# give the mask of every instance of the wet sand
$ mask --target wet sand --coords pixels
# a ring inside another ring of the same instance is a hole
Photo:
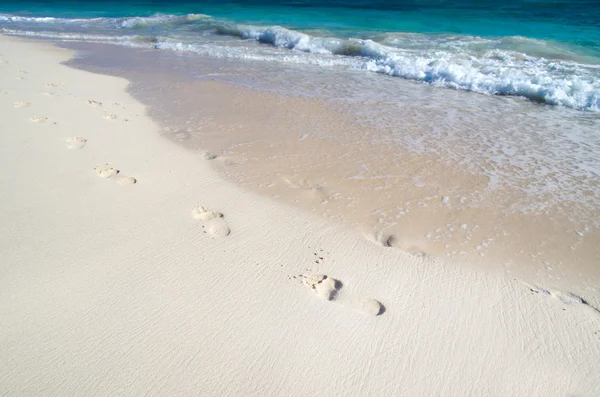
[[[443,151],[416,151],[408,142],[426,134],[428,128],[444,129],[443,108],[423,104],[403,107],[406,123],[382,116],[386,106],[374,100],[330,100],[263,90],[215,80],[229,75],[238,76],[245,66],[220,66],[218,60],[204,61],[194,56],[170,56],[158,53],[87,44],[76,46],[79,50],[91,48],[98,52],[73,61],[75,66],[126,77],[133,82],[130,92],[149,107],[150,115],[163,127],[163,135],[187,148],[214,159],[211,164],[222,176],[244,188],[287,204],[311,211],[341,225],[353,228],[374,243],[404,252],[448,259],[462,266],[478,268],[600,296],[600,209],[596,204],[600,180],[597,176],[579,177],[568,182],[581,189],[570,192],[557,173],[539,174],[548,166],[534,159],[515,166],[498,162],[500,142],[494,153],[493,143],[475,142],[466,147],[465,139],[448,129],[446,141],[435,142]],[[482,98],[498,107],[489,113],[487,127],[499,129],[495,134],[514,134],[513,115],[499,113],[503,107],[513,112],[517,105],[500,98]],[[472,93],[442,91],[444,101],[462,101]],[[434,96],[438,89],[406,82],[408,90],[418,86],[422,96]],[[541,115],[536,128],[541,131],[546,127]],[[474,108],[452,117],[466,117]],[[474,132],[467,132],[476,140],[482,138]],[[536,104],[517,104],[526,108]]]

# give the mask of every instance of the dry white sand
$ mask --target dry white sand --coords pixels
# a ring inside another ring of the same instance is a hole
[[[554,396],[600,396],[600,312],[579,297],[514,280],[455,267],[424,257],[407,255],[377,245],[356,234],[328,224],[321,219],[243,191],[219,179],[200,152],[187,151],[159,137],[158,128],[145,114],[143,106],[126,93],[127,81],[74,70],[59,64],[73,54],[46,44],[0,36],[0,276],[0,396]]]

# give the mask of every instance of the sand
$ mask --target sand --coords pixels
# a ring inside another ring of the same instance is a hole
[[[570,396],[598,396],[600,389],[600,312],[583,297],[491,273],[464,268],[426,256],[405,254],[373,243],[360,234],[325,221],[317,216],[250,193],[218,177],[203,152],[186,150],[161,137],[158,126],[146,115],[144,107],[127,93],[127,80],[74,70],[60,64],[74,54],[46,43],[0,37],[0,250],[0,396]]]

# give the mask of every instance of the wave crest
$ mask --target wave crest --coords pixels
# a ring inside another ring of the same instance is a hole
[[[158,14],[146,17],[118,18],[66,19],[47,17],[28,17],[0,14],[0,31],[10,34],[34,35],[72,40],[86,40],[108,42],[131,46],[150,45],[158,49],[199,52],[211,56],[259,60],[270,62],[310,63],[328,67],[335,65],[419,81],[437,86],[486,94],[521,96],[538,102],[584,110],[600,112],[600,67],[598,59],[578,55],[557,43],[516,36],[491,39],[471,36],[449,35],[430,35],[397,32],[376,34],[367,39],[312,35],[279,26],[260,26],[236,24],[199,14],[180,15]],[[225,41],[210,39],[211,35],[227,36],[268,45],[292,51],[265,54],[265,47],[230,45]],[[125,37],[120,33],[131,29],[135,35]],[[51,31],[53,25],[59,26]]]
[[[565,58],[564,49],[552,50],[547,42],[519,37],[508,37],[495,40],[463,36],[449,40],[446,36],[437,47],[425,48],[413,45],[409,50],[397,39],[383,38],[391,45],[386,45],[370,40],[315,37],[278,26],[265,27],[230,25],[217,31],[221,34],[228,34],[280,47],[309,53],[337,55],[364,58],[350,63],[352,67],[369,71],[423,82],[437,86],[486,94],[522,96],[533,101],[591,111],[600,112],[600,77],[593,67],[559,59],[550,60],[539,56],[531,56],[519,51],[528,48],[528,52]],[[426,39],[429,47],[436,38],[419,35],[421,40]],[[415,34],[410,40],[414,44]]]
[[[172,24],[185,23],[205,19],[211,19],[210,16],[202,14],[189,14],[184,16],[167,14],[155,14],[148,17],[135,17],[119,19],[117,23],[120,28],[136,28],[166,24]]]

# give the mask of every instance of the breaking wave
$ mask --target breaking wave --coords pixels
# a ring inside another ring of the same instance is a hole
[[[196,52],[211,56],[279,62],[308,63],[325,67],[336,65],[419,81],[436,86],[485,94],[521,96],[537,102],[600,113],[600,61],[593,57],[580,55],[557,43],[520,37],[484,38],[472,36],[448,35],[430,35],[411,33],[380,33],[367,38],[337,37],[333,34],[312,35],[278,26],[260,26],[236,24],[201,14],[178,15],[158,14],[146,17],[76,19],[42,17],[29,17],[0,14],[0,32],[7,34],[39,36],[62,40],[75,40],[109,42],[136,47],[149,46],[159,49]],[[264,48],[250,43],[265,44],[280,50],[268,52]],[[230,41],[240,39],[244,41],[233,46]]]

